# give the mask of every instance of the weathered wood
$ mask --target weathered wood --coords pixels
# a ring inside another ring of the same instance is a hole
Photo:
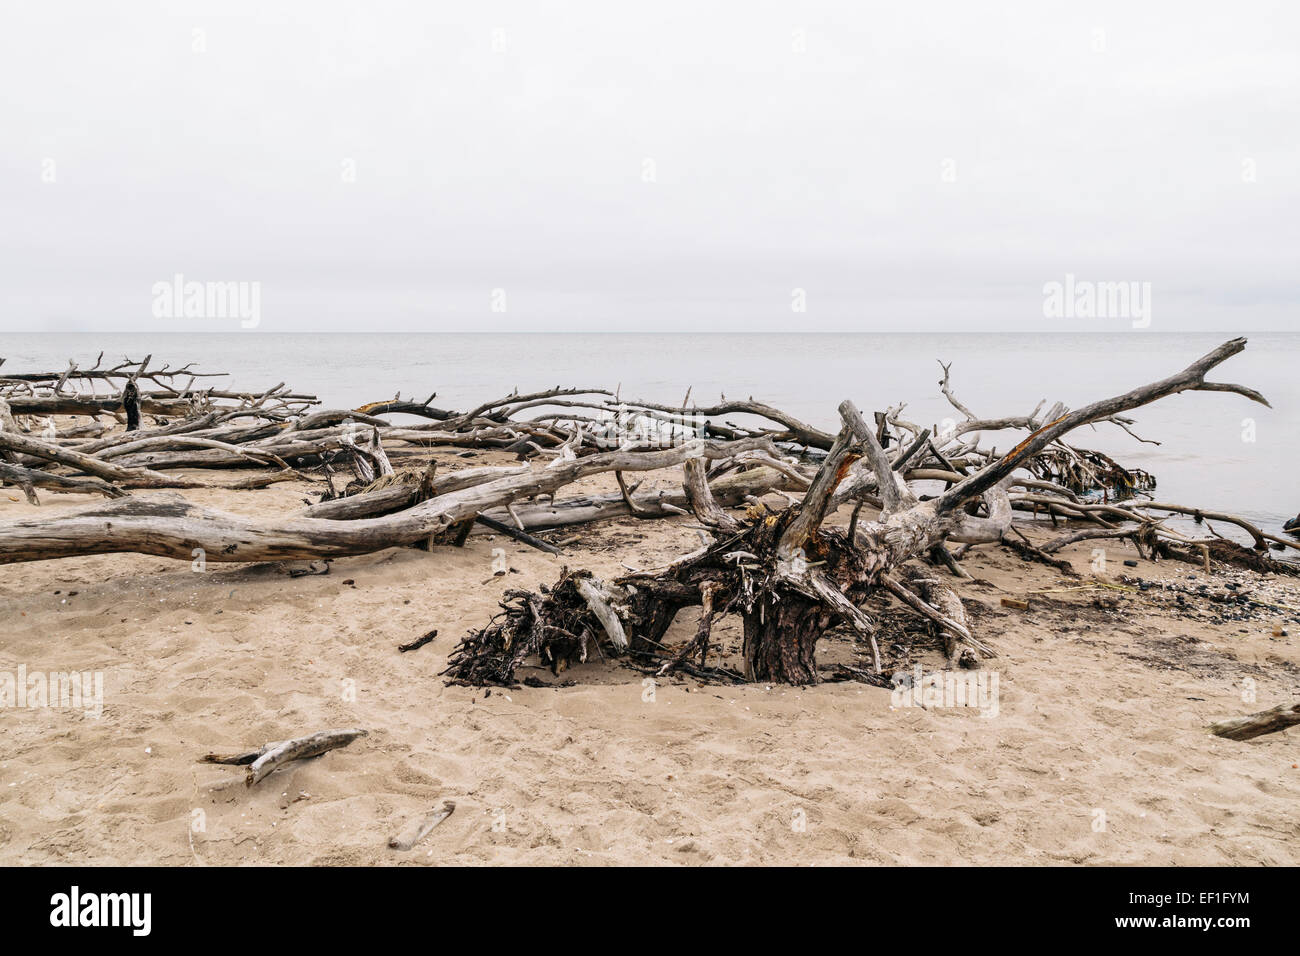
[[[850,452],[852,434],[850,426],[846,426],[836,437],[826,458],[800,504],[796,515],[785,530],[778,544],[777,554],[779,559],[786,562],[792,561],[826,517],[830,497],[841,480],[855,457]]]
[[[358,407],[356,411],[364,414],[375,416],[390,414],[407,414],[442,421],[453,417],[457,413],[432,407],[427,403],[417,403],[408,401],[393,400],[368,403]],[[429,398],[430,403],[434,395]]]
[[[133,432],[138,430],[140,426],[140,393],[135,381],[131,380],[126,383],[122,395],[122,407],[126,416],[126,431]]]
[[[290,762],[317,756],[334,749],[348,745],[360,737],[368,736],[365,729],[354,729],[322,731],[308,736],[284,741],[270,746],[247,766],[246,786],[251,787],[277,769]]]
[[[688,459],[683,466],[684,477],[683,490],[691,509],[702,522],[724,535],[735,534],[740,528],[740,523],[722,510],[710,489],[704,464],[700,459]]]
[[[866,456],[877,479],[877,492],[883,502],[885,512],[894,511],[906,503],[912,503],[915,499],[897,477],[887,455],[874,432],[867,426],[860,413],[851,401],[846,400],[839,407],[840,415],[854,436],[866,448]]]
[[[1225,719],[1211,724],[1209,729],[1212,734],[1234,740],[1246,740],[1283,730],[1300,723],[1300,702],[1276,706],[1264,711],[1245,716]]]
[[[7,397],[14,415],[112,415],[122,409],[122,397],[97,397],[68,395],[34,396],[11,394]],[[156,399],[141,397],[139,406],[142,412],[155,415],[183,415],[189,413],[193,406],[187,399]]]
[[[455,811],[456,803],[450,799],[443,803],[442,807],[414,820],[400,833],[389,840],[388,847],[402,851],[409,851],[435,827],[449,817]]]
[[[940,513],[949,512],[998,483],[1057,438],[1082,425],[1111,418],[1119,413],[1143,406],[1165,396],[1188,390],[1234,392],[1268,407],[1268,401],[1257,391],[1241,385],[1205,382],[1205,375],[1227,359],[1242,351],[1246,345],[1246,338],[1236,338],[1221,345],[1180,372],[1158,382],[1141,386],[1121,395],[1099,401],[1061,416],[1033,433],[997,462],[955,485],[941,496],[938,507]]]
[[[481,514],[475,517],[475,521],[487,528],[526,545],[550,554],[556,555],[561,554],[561,549],[549,543],[496,519]]]
[[[681,607],[701,602],[706,609],[696,637],[669,661],[681,666],[706,639],[718,607],[743,617],[745,679],[802,684],[817,682],[816,643],[826,628],[841,620],[868,637],[873,628],[859,604],[880,586],[942,629],[948,654],[968,664],[994,652],[972,635],[961,601],[951,589],[932,578],[906,571],[904,563],[943,547],[948,539],[970,544],[1004,541],[1013,511],[1008,492],[1013,472],[1039,450],[1077,426],[1114,418],[1120,412],[1181,390],[1235,391],[1262,402],[1262,397],[1245,387],[1205,384],[1204,373],[1243,347],[1238,340],[1222,346],[1176,376],[1068,414],[1054,405],[1047,415],[1054,417],[1006,456],[980,455],[985,464],[968,477],[954,472],[961,455],[942,456],[943,478],[954,483],[941,497],[921,501],[900,479],[893,466],[924,465],[932,442],[928,430],[908,425],[913,440],[898,443],[902,453],[891,463],[879,434],[869,428],[850,401],[839,406],[845,425],[832,442],[801,503],[735,527],[735,533],[659,571],[633,574],[609,585],[637,627],[627,634],[630,652],[658,658],[659,640]],[[506,682],[527,653],[538,652],[557,669],[570,658],[587,653],[581,635],[605,631],[593,606],[588,615],[577,609],[565,589],[595,588],[568,571],[546,595],[527,594],[490,627],[467,638],[453,656],[449,672],[458,680]],[[864,449],[884,507],[877,519],[861,524],[854,518],[852,536],[823,525],[859,443]],[[686,496],[705,525],[715,524],[716,515],[690,462],[683,464]],[[982,501],[988,516],[967,513]],[[881,418],[881,433],[896,417]]]
[[[488,665],[460,668],[463,679],[508,680],[522,653],[539,651],[557,671],[601,643],[663,666],[661,639],[680,608],[703,603],[707,613],[679,664],[686,669],[720,613],[743,617],[748,678],[815,683],[817,639],[826,628],[847,624],[871,647],[877,674],[882,663],[863,601],[881,587],[940,627],[951,656],[963,646],[992,655],[974,636],[953,591],[914,572],[908,562],[925,555],[961,572],[946,544],[999,544],[1052,563],[1049,551],[1008,537],[1014,509],[1091,522],[1106,532],[1144,540],[1157,555],[1178,543],[1207,556],[1217,541],[1188,538],[1162,526],[1159,511],[1234,522],[1253,537],[1257,550],[1281,540],[1232,514],[1147,502],[1097,504],[1074,492],[1091,481],[1124,485],[1131,473],[1104,456],[1066,445],[1062,438],[1081,425],[1109,421],[1128,431],[1123,412],[1182,390],[1229,391],[1263,402],[1251,388],[1205,382],[1207,372],[1244,347],[1244,339],[1225,343],[1176,375],[1072,412],[1041,400],[1029,415],[980,420],[950,392],[946,365],[941,390],[966,421],[939,435],[901,418],[902,405],[874,414],[874,429],[849,400],[839,406],[843,427],[833,436],[753,400],[690,408],[623,401],[601,389],[554,389],[506,396],[459,414],[395,400],[352,409],[307,410],[281,383],[258,395],[175,387],[138,395],[144,412],[152,399],[168,402],[186,421],[87,441],[66,432],[43,442],[0,427],[0,452],[13,477],[41,474],[48,487],[96,481],[131,488],[215,487],[200,479],[163,474],[166,468],[279,468],[228,486],[251,487],[298,476],[290,466],[331,468],[358,422],[368,428],[365,441],[351,445],[353,462],[363,482],[393,474],[393,481],[285,518],[255,520],[198,507],[173,496],[143,496],[0,523],[0,563],[129,550],[188,559],[199,546],[211,561],[314,559],[367,553],[397,546],[461,543],[476,520],[518,540],[554,551],[525,531],[624,515],[647,518],[692,513],[717,540],[661,570],[602,584],[583,571],[562,574],[563,587],[544,596],[525,594],[473,652],[497,655]],[[387,454],[394,444],[503,448],[547,466],[434,479],[431,471],[417,483],[395,473]],[[67,370],[32,383],[0,380],[0,394],[40,401],[73,401],[80,371],[73,362]],[[555,491],[587,476],[612,472],[619,491],[555,501]],[[681,490],[643,491],[623,475],[681,465]],[[1024,429],[1030,434],[1007,454],[982,446],[981,431]],[[802,501],[778,512],[756,497],[776,488],[805,491]],[[812,479],[779,456],[790,449],[798,441],[803,462],[826,453]],[[766,467],[711,479],[703,462],[725,459],[720,471],[737,468],[748,456]],[[949,486],[939,497],[922,501],[907,482],[938,480]],[[827,519],[845,502],[855,506],[848,534],[827,524]],[[399,429],[376,415],[412,413],[435,422]],[[702,420],[732,413],[759,417],[760,426]],[[119,374],[131,380],[151,378],[148,357]],[[723,509],[747,500],[756,505],[743,519]],[[882,509],[872,521],[861,517],[865,501]],[[213,404],[220,395],[236,396],[236,409]]]
[[[745,439],[730,443],[703,442],[696,448],[679,447],[647,452],[605,452],[558,465],[498,479],[433,498],[392,515],[348,521],[293,517],[276,520],[254,519],[201,507],[174,495],[145,498],[130,497],[117,502],[67,510],[44,519],[18,518],[0,523],[0,564],[78,555],[128,551],[191,560],[194,547],[204,548],[208,562],[238,562],[348,556],[415,544],[492,509],[526,497],[550,493],[585,476],[621,469],[633,471],[654,470],[680,463],[689,456],[721,458],[768,445],[766,439]],[[82,455],[75,460],[110,480],[121,476],[121,469]],[[58,450],[57,454],[65,457],[74,453]],[[13,438],[0,433],[0,441]]]
[[[627,650],[629,643],[621,621],[610,605],[610,596],[593,582],[589,577],[575,580],[575,586],[580,593],[608,636],[615,650],[621,653]]]
[[[532,530],[563,527],[630,515],[630,511],[621,495],[616,493],[603,495],[585,495],[544,504],[516,504],[513,510],[526,529]],[[710,484],[714,501],[721,506],[736,506],[754,496],[760,496],[776,490],[791,490],[797,488],[790,479],[780,472],[764,467],[724,476]],[[632,492],[639,518],[668,518],[688,514],[689,498],[682,488]],[[510,517],[504,512],[493,512],[491,516],[500,522]]]
[[[422,499],[472,487],[500,478],[528,473],[528,465],[515,466],[470,468],[431,477],[422,482],[399,483],[375,490],[322,502],[300,511],[298,516],[336,520],[352,520],[383,515],[408,508]]]
[[[20,467],[18,453],[6,448],[0,448],[0,462],[7,463],[9,469],[8,474],[0,474],[0,479],[17,485],[23,492],[29,504],[39,505],[39,499],[35,492],[35,484],[29,476],[28,470]],[[4,398],[0,396],[0,432],[18,433],[19,429],[12,415],[10,406]]]
[[[110,498],[124,498],[129,493],[110,483],[94,477],[71,477],[30,469],[0,461],[0,482],[8,482],[22,487],[32,486],[67,492],[78,492],[100,494]]]
[[[404,653],[416,650],[426,645],[436,638],[438,631],[436,628],[415,639],[397,646],[399,651]]]

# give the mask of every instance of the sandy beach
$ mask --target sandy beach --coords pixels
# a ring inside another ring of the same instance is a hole
[[[996,714],[969,707],[901,706],[889,689],[847,681],[807,687],[711,684],[683,676],[649,685],[640,670],[597,659],[555,677],[539,667],[519,673],[540,685],[509,689],[450,686],[439,675],[466,630],[487,625],[506,588],[548,585],[565,565],[609,576],[660,565],[700,545],[689,519],[617,519],[544,536],[564,547],[555,557],[477,528],[463,548],[399,549],[330,561],[327,574],[289,575],[307,562],[207,566],[132,554],[80,557],[0,567],[0,671],[90,671],[104,674],[102,716],[58,706],[0,710],[0,864],[1044,864],[1300,864],[1300,828],[1292,812],[1300,793],[1300,755],[1293,732],[1237,742],[1208,735],[1207,723],[1293,700],[1300,660],[1295,612],[1262,608],[1238,621],[1209,595],[1225,585],[1194,565],[1141,560],[1128,544],[1107,543],[1106,571],[1092,571],[1094,541],[1061,553],[1083,574],[1076,580],[1000,549],[973,551],[963,563],[974,579],[954,582],[979,636],[999,653],[982,668],[997,675]],[[316,759],[294,763],[248,790],[241,768],[198,763],[206,752],[232,752],[316,730],[363,727],[369,736]],[[288,481],[255,491],[186,490],[190,501],[250,516],[284,514],[313,499],[320,486]],[[1300,592],[1284,578],[1233,572],[1232,583],[1272,604],[1300,607]],[[408,853],[388,848],[388,838],[448,799],[456,811]],[[440,471],[513,461],[512,455],[436,450]],[[861,660],[862,649],[836,632],[819,644],[819,664]],[[11,487],[0,498],[0,520],[37,512]],[[926,672],[945,667],[937,648],[919,640],[910,652]],[[42,494],[49,513],[93,500],[80,494]],[[715,630],[725,656],[739,648],[739,627],[730,620]],[[691,637],[694,613],[684,613],[667,635],[669,647]],[[618,491],[609,474],[586,479],[573,490]],[[396,648],[435,628],[435,640],[407,654]],[[496,548],[504,549],[507,573],[493,574]],[[1002,597],[1029,601],[1027,611],[1001,605]]]

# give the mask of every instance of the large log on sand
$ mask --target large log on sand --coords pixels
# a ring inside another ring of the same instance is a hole
[[[0,564],[91,554],[133,552],[191,560],[194,548],[203,548],[208,562],[242,562],[356,555],[422,542],[481,513],[521,498],[550,493],[586,475],[615,471],[646,471],[670,467],[692,457],[715,459],[772,447],[768,439],[745,439],[734,442],[705,441],[653,452],[607,452],[495,480],[433,498],[398,513],[376,518],[341,521],[317,518],[253,519],[195,505],[178,496],[129,497],[113,503],[70,509],[53,516],[18,518],[0,524]]]
[[[1245,716],[1221,720],[1210,725],[1210,732],[1218,736],[1235,740],[1246,740],[1285,729],[1300,724],[1300,702],[1276,706],[1268,710]]]

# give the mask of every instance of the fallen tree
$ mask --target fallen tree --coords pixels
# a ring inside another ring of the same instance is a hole
[[[1246,346],[1235,338],[1171,377],[1073,411],[1041,402],[1027,415],[982,420],[954,396],[946,365],[940,389],[965,420],[944,433],[908,422],[902,404],[866,419],[849,400],[839,405],[840,429],[832,435],[753,399],[702,407],[626,401],[601,389],[558,388],[505,396],[459,414],[396,398],[351,409],[318,409],[280,384],[262,393],[199,402],[184,417],[121,434],[59,433],[49,420],[40,436],[0,418],[0,479],[25,488],[98,493],[117,500],[0,522],[0,564],[122,551],[189,559],[200,548],[210,563],[342,557],[402,546],[463,543],[475,521],[553,553],[557,548],[528,533],[620,516],[651,519],[691,514],[710,539],[700,550],[656,572],[640,571],[606,583],[574,570],[543,593],[516,592],[498,619],[465,639],[447,672],[455,681],[509,683],[521,660],[536,653],[557,669],[596,653],[641,655],[657,669],[706,672],[712,627],[721,616],[737,615],[744,628],[744,673],[714,676],[799,683],[816,681],[816,641],[830,627],[848,628],[870,651],[873,672],[882,670],[875,623],[863,606],[883,595],[932,623],[951,659],[971,666],[994,652],[972,632],[961,602],[936,569],[963,575],[959,560],[973,547],[1005,545],[1029,558],[1069,569],[1054,553],[1088,537],[1129,539],[1155,556],[1260,563],[1269,547],[1300,547],[1235,516],[1137,498],[1155,479],[1065,441],[1080,426],[1109,422],[1132,434],[1128,411],[1182,391],[1228,391],[1264,403],[1263,397],[1245,386],[1206,382],[1206,374]],[[252,519],[199,506],[173,494],[130,494],[135,489],[250,486],[292,478],[323,482],[321,501],[292,516]],[[523,464],[436,473],[426,449],[437,446],[510,449]],[[1184,535],[1161,517],[1178,514],[1235,525],[1250,536],[1255,549]],[[684,606],[703,609],[696,633],[686,646],[667,655],[660,639]],[[1023,511],[1073,525],[1052,541],[1034,546],[1011,518]],[[265,469],[233,485],[167,472],[177,469]],[[603,473],[613,476],[619,491],[556,496],[571,483]],[[680,487],[644,489],[626,476],[680,468]],[[986,431],[1027,430],[1027,437],[1004,455],[983,444]],[[396,425],[381,416],[402,414],[434,420],[426,425]],[[354,478],[341,492],[334,486],[335,465],[349,468]],[[852,509],[847,528],[825,523],[844,506]],[[925,497],[916,488],[922,481],[942,483],[942,492]],[[7,385],[9,396],[33,386],[18,378]],[[784,494],[788,506],[774,510],[765,497]],[[170,390],[186,402],[198,394],[184,387]],[[715,415],[747,416],[748,422],[715,421]],[[139,379],[149,359],[128,370]],[[726,509],[749,505],[744,519]]]
[[[352,520],[300,517],[269,521],[244,517],[202,507],[175,495],[146,498],[132,496],[109,503],[69,509],[51,517],[37,516],[0,522],[0,564],[91,554],[133,552],[191,560],[194,548],[203,548],[209,562],[238,562],[348,556],[418,543],[476,518],[478,514],[523,498],[552,493],[584,476],[615,471],[650,471],[676,465],[691,457],[716,459],[767,446],[767,439],[747,439],[725,443],[707,441],[651,452],[607,452],[491,480],[440,495],[393,514]]]
[[[815,660],[817,639],[832,623],[846,625],[871,644],[876,671],[881,670],[873,623],[861,607],[867,594],[882,588],[943,629],[950,658],[989,656],[990,649],[972,636],[956,593],[935,579],[911,581],[901,572],[905,563],[954,541],[970,544],[1002,541],[1010,528],[1011,509],[1006,490],[1015,471],[1076,427],[1108,419],[1171,394],[1189,390],[1234,392],[1267,405],[1263,397],[1245,386],[1206,382],[1206,373],[1245,347],[1244,338],[1225,343],[1174,376],[1054,417],[999,459],[953,483],[942,495],[922,501],[895,470],[911,456],[910,446],[893,461],[851,401],[839,406],[843,425],[800,504],[744,523],[727,515],[713,501],[698,466],[687,464],[686,487],[696,517],[714,530],[717,542],[659,572],[628,575],[609,584],[587,580],[631,636],[630,650],[650,654],[683,606],[703,608],[695,637],[662,666],[665,673],[685,665],[695,653],[704,661],[715,617],[730,613],[743,618],[744,679],[804,684],[819,681]],[[574,597],[585,574],[567,572],[544,594],[517,592],[494,623],[465,637],[446,672],[453,680],[475,683],[510,683],[519,664],[533,653],[559,671],[604,641],[613,655],[625,639],[603,624],[608,617]],[[856,513],[848,530],[824,527],[831,498],[859,457],[870,471],[882,510],[876,519],[859,524]],[[971,513],[981,500],[988,514],[982,517]]]

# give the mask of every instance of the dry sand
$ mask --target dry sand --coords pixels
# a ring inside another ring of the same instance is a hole
[[[626,519],[552,535],[573,540],[562,559],[477,532],[463,549],[399,550],[333,561],[328,575],[291,578],[285,565],[215,565],[197,574],[186,563],[128,554],[0,567],[0,671],[103,671],[103,716],[61,708],[0,709],[0,863],[9,864],[875,864],[1295,864],[1300,862],[1300,730],[1239,743],[1207,735],[1209,720],[1263,709],[1296,696],[1299,628],[1275,638],[1271,618],[1228,623],[1180,612],[1158,591],[1120,594],[1117,608],[1095,607],[1095,591],[1034,596],[1029,611],[1006,610],[999,598],[1080,583],[996,549],[973,553],[965,564],[980,582],[959,584],[980,636],[998,649],[998,714],[985,718],[972,708],[892,708],[890,690],[859,684],[716,686],[675,678],[646,693],[641,673],[612,662],[593,662],[564,674],[575,686],[485,690],[446,686],[438,675],[462,633],[489,621],[505,588],[549,584],[564,563],[606,575],[652,566],[699,546],[687,522]],[[198,756],[351,725],[370,732],[348,748],[281,770],[248,791],[240,768],[198,764]],[[299,508],[312,486],[283,483],[260,491],[186,491],[194,500],[235,512],[271,515]],[[408,853],[387,848],[388,837],[450,798],[458,809]],[[1121,565],[1134,552],[1111,546],[1106,581],[1125,573],[1184,582],[1200,569],[1178,564]],[[827,636],[818,655],[824,661],[861,656],[846,638]],[[0,495],[0,519],[34,510],[9,488]],[[439,637],[416,652],[399,653],[396,646],[436,627]],[[83,496],[42,494],[46,511],[82,504]],[[487,453],[469,461],[448,453],[443,469],[505,460]],[[670,633],[670,644],[690,636],[694,616],[685,613]],[[1065,554],[1089,578],[1090,545]],[[512,571],[494,577],[492,549],[502,547]],[[716,630],[734,651],[738,628]],[[1247,680],[1254,682],[1256,702],[1242,703]],[[941,665],[934,651],[923,652],[927,670]],[[896,609],[887,621],[916,624]]]

